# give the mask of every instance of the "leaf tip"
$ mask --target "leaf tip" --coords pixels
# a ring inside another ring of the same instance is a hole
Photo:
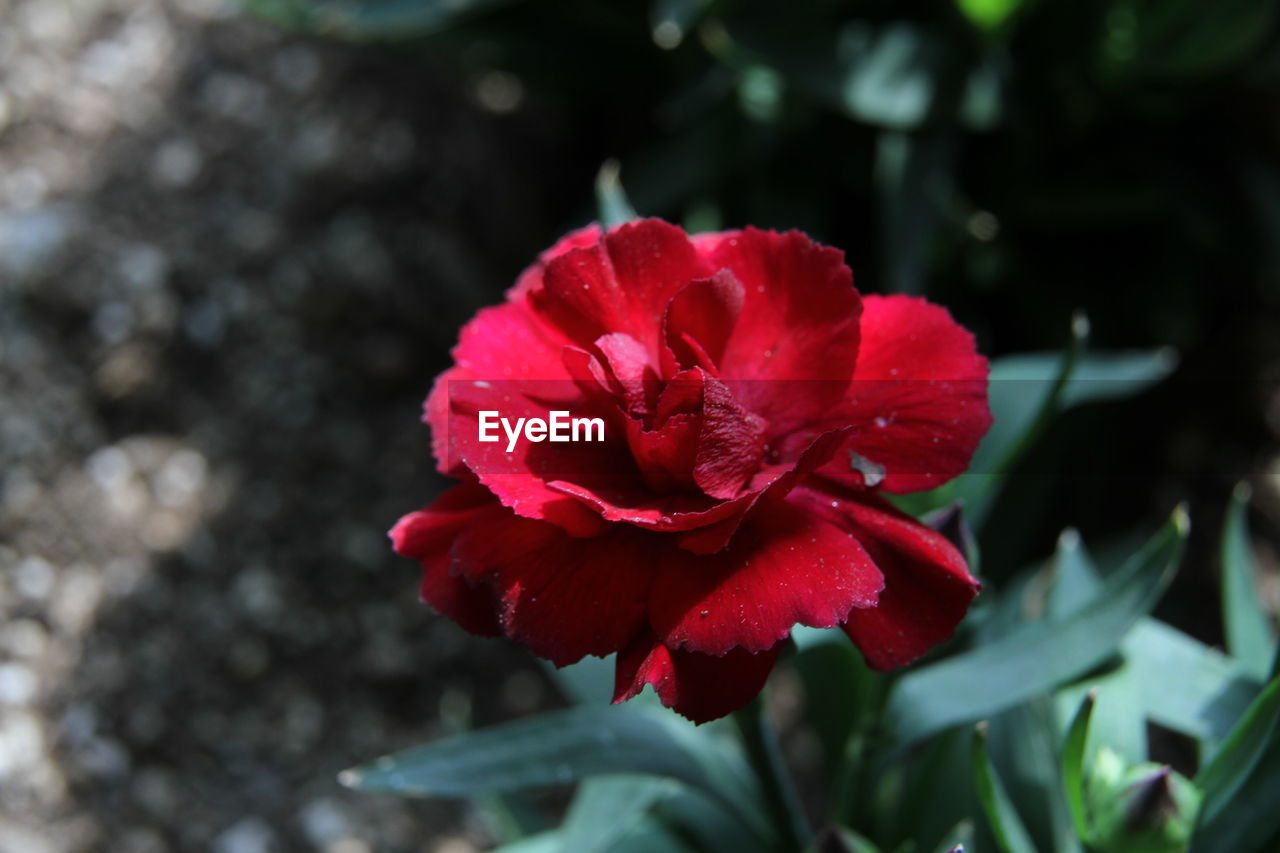
[[[354,768],[350,768],[340,772],[337,777],[337,782],[345,788],[354,789],[359,789],[364,775],[358,770]]]
[[[1091,325],[1087,315],[1083,309],[1076,309],[1072,316],[1071,325],[1071,333],[1073,338],[1078,341],[1082,341],[1088,338],[1091,332]]]
[[[1249,502],[1252,496],[1252,489],[1250,485],[1247,481],[1241,481],[1235,485],[1232,494],[1232,501],[1241,504],[1245,504]]]
[[[1178,504],[1173,511],[1171,518],[1176,530],[1180,536],[1185,537],[1190,533],[1191,523],[1186,502],[1185,501]]]

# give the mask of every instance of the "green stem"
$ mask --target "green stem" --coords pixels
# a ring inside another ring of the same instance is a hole
[[[783,762],[778,739],[763,712],[763,700],[758,696],[748,704],[734,713],[732,717],[740,732],[747,758],[759,778],[765,800],[783,843],[783,850],[801,852],[811,843],[813,832],[804,814],[797,789]]]

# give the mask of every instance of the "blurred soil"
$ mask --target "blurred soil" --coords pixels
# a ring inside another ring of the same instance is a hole
[[[509,111],[521,92],[489,81],[445,81],[419,61],[295,37],[238,14],[223,0],[4,0],[0,15],[0,851],[7,853],[200,851],[470,851],[488,842],[483,826],[461,807],[349,793],[335,783],[341,768],[455,729],[529,711],[556,700],[530,657],[510,644],[474,641],[415,601],[416,568],[390,554],[384,531],[439,490],[418,408],[462,321],[496,296],[559,226],[532,214],[565,206],[555,192],[555,128]]]

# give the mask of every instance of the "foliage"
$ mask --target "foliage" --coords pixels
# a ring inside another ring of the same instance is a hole
[[[933,0],[921,3],[814,0],[787,14],[760,0],[642,1],[243,0],[252,9],[284,25],[327,35],[406,42],[472,78],[497,69],[520,79],[537,100],[590,122],[602,157],[617,156],[636,207],[702,230],[738,223],[801,228],[848,251],[866,289],[929,293],[956,310],[1000,358],[993,360],[991,397],[997,423],[966,474],[938,491],[899,502],[918,516],[960,503],[981,547],[985,592],[958,639],[940,657],[897,675],[872,674],[838,633],[798,631],[790,663],[807,693],[806,723],[820,742],[828,800],[823,850],[1008,851],[1267,851],[1280,845],[1277,639],[1253,592],[1244,488],[1236,492],[1220,537],[1225,654],[1151,615],[1179,561],[1190,519],[1183,509],[1124,560],[1095,560],[1075,530],[1063,531],[1053,556],[1030,559],[1068,497],[1025,473],[1046,446],[1066,465],[1074,446],[1053,432],[1075,410],[1129,399],[1160,384],[1188,393],[1168,345],[1216,379],[1238,365],[1234,342],[1210,338],[1211,329],[1274,296],[1280,277],[1280,160],[1264,109],[1280,80],[1280,17],[1269,0]],[[735,730],[720,722],[695,729],[670,716],[607,706],[609,667],[590,660],[555,674],[577,706],[561,716],[525,720],[389,757],[344,777],[354,786],[419,795],[476,797],[534,786],[580,783],[562,828],[509,841],[509,850],[784,850],[794,830],[763,797],[772,768],[750,761]],[[1160,454],[1149,424],[1170,418],[1181,400],[1120,423],[1113,438],[1089,446],[1091,471],[1123,470],[1134,453]],[[1081,515],[1097,503],[1118,535],[1147,509],[1090,487],[1073,507]],[[632,215],[614,167],[596,182],[604,221]],[[1194,754],[1175,769],[1151,760],[1164,741],[1193,742]],[[1147,347],[1141,351],[1092,350],[1090,325],[1105,344]],[[1216,416],[1226,418],[1239,399],[1224,396]],[[580,219],[589,206],[584,175]]]

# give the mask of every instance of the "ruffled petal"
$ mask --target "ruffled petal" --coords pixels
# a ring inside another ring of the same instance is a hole
[[[546,265],[553,259],[574,249],[587,247],[597,244],[603,231],[598,224],[592,223],[584,227],[571,232],[560,239],[549,249],[539,254],[538,260],[523,271],[517,279],[516,283],[507,294],[509,300],[518,301],[531,291],[542,288]]]
[[[576,540],[554,525],[522,518],[508,512],[500,516],[486,515],[468,526],[455,538],[450,556],[453,571],[475,584],[483,583],[492,588],[504,634],[561,667],[589,655],[604,656],[622,649],[643,626],[654,561],[652,539],[629,527],[619,527],[600,536]]]
[[[789,499],[804,504],[814,515],[820,514],[858,539],[884,576],[884,587],[874,608],[852,610],[842,628],[874,669],[885,670],[910,663],[935,646],[950,638],[982,586],[969,572],[962,555],[944,536],[891,506],[887,501],[865,492],[848,490],[833,485],[817,487],[810,485],[793,489]]]
[[[473,585],[449,572],[449,550],[455,536],[476,519],[501,507],[488,491],[474,483],[465,483],[454,487],[425,509],[407,514],[399,520],[389,533],[395,553],[420,561],[423,571],[420,593],[421,600],[471,633],[487,636],[500,635],[493,595],[487,587]]]
[[[542,287],[529,291],[530,302],[542,315],[576,342],[585,345],[608,333],[621,332],[638,340],[659,364],[660,320],[672,297],[694,279],[707,277],[711,272],[680,228],[656,219],[634,221],[607,232],[594,246],[575,249],[555,258],[546,265]]]
[[[646,684],[653,686],[663,704],[698,724],[722,717],[747,704],[763,687],[781,649],[781,643],[756,653],[735,649],[722,656],[717,656],[670,648],[657,641],[650,633],[644,632],[619,654],[616,661],[614,703],[619,703],[638,695]]]
[[[988,362],[977,352],[973,335],[955,322],[944,308],[912,296],[868,297],[863,301],[862,340],[853,382],[846,398],[823,419],[826,424],[854,424],[859,427],[846,446],[854,455],[836,459],[822,473],[852,485],[878,485],[888,492],[905,493],[934,488],[966,470],[976,448],[992,422],[987,400]]]
[[[450,399],[457,389],[467,386],[480,388],[497,383],[506,383],[509,388],[536,387],[544,383],[567,389],[572,387],[572,377],[564,364],[562,352],[568,341],[560,332],[545,324],[522,302],[511,302],[482,310],[461,331],[458,345],[451,351],[456,364],[437,378],[425,403],[423,419],[431,427],[433,451],[440,473],[461,476],[464,467],[456,438],[474,435],[474,425],[467,426],[461,434],[451,434]]]
[[[715,373],[743,306],[744,300],[744,287],[729,270],[722,270],[710,278],[693,281],[675,295],[667,307],[663,321],[665,375],[672,376],[681,368],[699,367]]]
[[[830,628],[847,620],[852,609],[874,607],[884,580],[856,537],[826,520],[785,500],[756,506],[724,549],[713,555],[699,556],[678,548],[662,553],[655,566],[656,577],[649,602],[649,621],[656,635],[668,647],[719,655],[739,646],[753,652],[766,650],[788,635],[795,624]]]
[[[779,233],[750,229],[698,237],[696,247],[713,268],[730,270],[743,287],[744,302],[718,365],[720,374],[743,406],[768,420],[774,435],[784,434],[819,416],[842,397],[857,360],[861,302],[842,252],[817,244],[800,232]]]

